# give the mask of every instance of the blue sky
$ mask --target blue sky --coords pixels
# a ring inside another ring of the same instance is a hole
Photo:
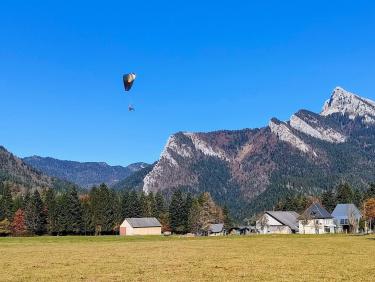
[[[0,3],[0,143],[19,156],[37,155],[82,161],[101,161],[124,165],[138,161],[152,162],[157,160],[169,135],[178,131],[205,131],[262,127],[274,116],[285,121],[300,108],[319,111],[335,86],[340,86],[366,97],[375,99],[375,3],[371,1],[144,1],[31,1],[5,0]],[[122,73],[135,71],[138,76],[129,98],[122,87]],[[135,105],[137,112],[127,113],[129,100]]]

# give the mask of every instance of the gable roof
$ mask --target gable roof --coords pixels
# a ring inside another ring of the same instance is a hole
[[[159,221],[154,217],[149,217],[147,218],[126,218],[125,220],[134,228],[153,227],[161,227],[161,225]]]
[[[300,220],[303,219],[329,219],[333,218],[332,216],[320,203],[316,202],[309,206],[299,218]]]
[[[348,217],[352,212],[356,218],[360,218],[361,216],[361,214],[357,207],[353,204],[338,204],[335,208],[333,212],[332,211],[332,216],[336,218],[348,218]]]
[[[299,231],[299,227],[298,220],[299,214],[293,211],[267,211],[266,213],[284,225],[288,226],[294,231]]]
[[[213,233],[219,233],[223,231],[224,226],[225,225],[221,223],[219,224],[211,224],[210,227],[209,231]]]

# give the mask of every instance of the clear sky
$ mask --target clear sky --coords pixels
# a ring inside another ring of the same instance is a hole
[[[138,161],[152,162],[157,160],[169,135],[178,131],[205,131],[262,127],[274,116],[286,121],[293,113],[302,108],[318,112],[334,87],[338,86],[375,100],[375,5],[374,1],[181,1],[33,1],[3,0],[0,5],[0,143],[18,156],[40,155],[79,161],[101,161],[123,165]],[[122,88],[122,74],[134,71],[138,76],[129,98]],[[126,108],[130,99],[136,108],[135,112],[129,113]]]

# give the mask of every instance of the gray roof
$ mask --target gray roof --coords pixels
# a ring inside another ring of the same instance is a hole
[[[124,219],[134,228],[151,227],[161,227],[161,225],[159,221],[154,217],[150,217],[148,218],[128,218]]]
[[[219,233],[223,231],[224,226],[225,225],[221,223],[219,224],[211,224],[210,227],[209,231],[213,233]]]
[[[299,218],[300,219],[305,219],[303,218],[310,219],[328,219],[333,218],[331,214],[319,203],[315,202],[309,206]]]
[[[353,212],[356,218],[360,218],[361,216],[361,214],[357,207],[353,204],[338,204],[335,208],[333,212],[332,211],[332,216],[336,218],[348,218],[349,214]]]
[[[298,220],[299,214],[293,211],[267,211],[266,213],[284,225],[288,226],[292,229],[290,230],[299,231],[299,227]]]

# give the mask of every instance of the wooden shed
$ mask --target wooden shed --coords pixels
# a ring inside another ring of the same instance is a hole
[[[120,226],[120,236],[139,235],[161,235],[161,225],[159,221],[155,218],[153,217],[149,217],[151,218],[126,218]]]

